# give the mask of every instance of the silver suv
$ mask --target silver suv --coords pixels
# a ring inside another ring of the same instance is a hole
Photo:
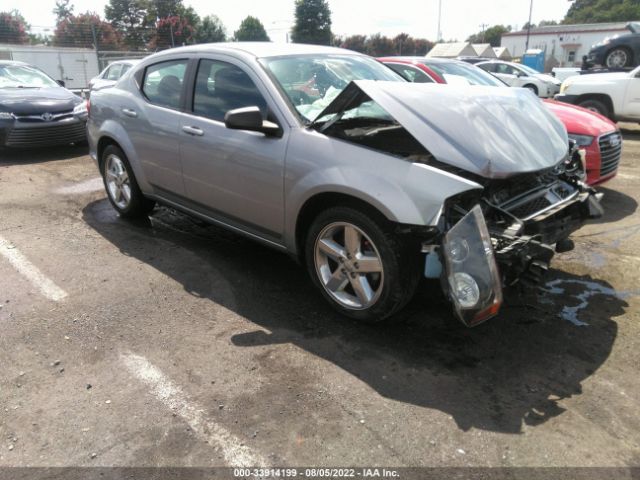
[[[110,201],[123,218],[150,214],[156,201],[223,226],[295,256],[305,265],[322,295],[345,316],[374,322],[394,315],[412,298],[421,277],[440,279],[459,319],[472,326],[496,314],[502,302],[502,284],[537,280],[556,250],[570,249],[569,235],[601,210],[596,194],[583,183],[584,169],[580,155],[571,151],[565,129],[533,94],[515,89],[475,88],[408,83],[376,60],[350,51],[316,46],[232,43],[184,47],[152,55],[131,69],[115,86],[92,94],[88,127],[92,156],[98,164]]]

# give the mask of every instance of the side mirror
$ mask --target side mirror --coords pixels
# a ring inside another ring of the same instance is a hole
[[[280,126],[275,123],[269,121],[263,120],[261,110],[256,106],[252,106],[228,111],[225,115],[224,121],[227,128],[232,129],[260,132],[268,136],[282,137],[282,131]]]
[[[529,76],[526,73],[522,72],[518,72],[517,75],[517,77],[521,78]]]
[[[66,85],[64,80],[58,80],[56,81],[61,87],[65,87]]]

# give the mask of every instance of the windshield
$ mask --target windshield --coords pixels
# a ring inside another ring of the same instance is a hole
[[[295,107],[300,116],[306,121],[313,121],[338,95],[352,80],[368,80],[405,81],[402,77],[372,58],[358,55],[301,55],[297,56],[276,57],[261,59],[263,65],[272,76]]]
[[[451,61],[453,62],[424,62],[426,66],[432,70],[445,80],[449,84],[462,84],[486,86],[493,86],[504,87],[506,84],[492,75],[479,68],[469,64]]]
[[[540,72],[534,69],[522,64],[521,64],[516,67],[524,71],[530,75],[536,75],[540,74]]]
[[[0,88],[32,88],[55,87],[59,86],[56,82],[43,72],[33,67],[24,65],[0,65]]]

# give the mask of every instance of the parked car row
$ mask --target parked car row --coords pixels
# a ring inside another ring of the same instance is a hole
[[[499,313],[505,284],[538,282],[555,253],[572,249],[570,235],[589,219],[601,216],[600,196],[586,184],[583,157],[556,114],[527,90],[479,83],[472,87],[463,75],[446,73],[441,64],[440,82],[410,82],[372,58],[342,49],[301,45],[232,43],[183,47],[152,55],[133,67],[114,87],[95,91],[91,96],[88,132],[91,155],[101,173],[110,202],[122,217],[146,216],[158,202],[225,227],[294,256],[306,267],[313,283],[332,306],[345,316],[373,322],[394,316],[414,296],[420,277],[438,279],[458,318],[468,326],[476,325]],[[604,127],[616,131],[610,122],[595,116]],[[593,115],[575,108],[576,114]]]

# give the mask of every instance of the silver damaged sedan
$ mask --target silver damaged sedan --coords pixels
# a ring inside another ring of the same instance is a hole
[[[580,151],[570,144],[563,126],[534,95],[524,90],[408,83],[375,59],[346,50],[295,44],[233,43],[184,47],[151,55],[126,73],[114,88],[97,91],[91,97],[88,127],[91,153],[102,175],[109,200],[122,217],[147,216],[158,202],[230,229],[295,256],[307,268],[311,278],[327,301],[342,314],[362,321],[378,321],[392,316],[410,301],[422,276],[439,280],[458,318],[471,327],[499,313],[503,285],[538,282],[555,253],[572,249],[570,235],[588,219],[602,215],[598,194],[584,184],[584,164]]]

